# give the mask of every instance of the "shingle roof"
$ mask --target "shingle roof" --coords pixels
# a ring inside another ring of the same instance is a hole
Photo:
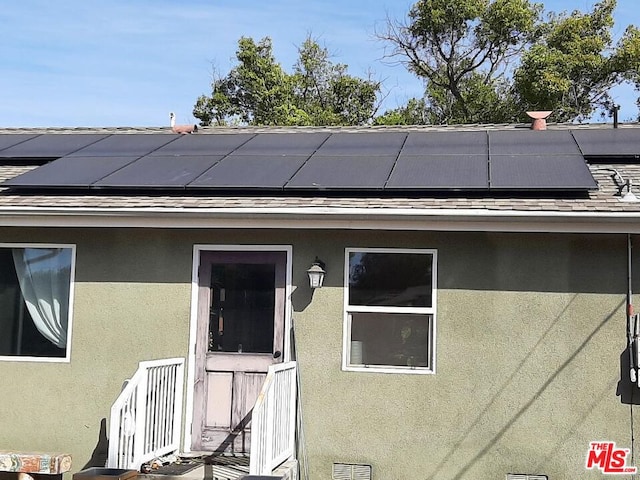
[[[376,126],[251,126],[199,127],[197,135],[208,134],[253,133],[340,132],[368,132],[393,131],[403,132],[458,131],[478,131],[497,130],[530,129],[530,123],[510,123],[508,124],[468,124],[446,125],[420,125],[406,126],[402,125]],[[95,134],[126,134],[130,133],[145,134],[156,134],[160,133],[174,135],[170,127],[139,127],[131,126],[128,127],[0,127],[0,134],[52,134],[76,134],[80,133]],[[548,130],[602,129],[612,129],[611,124],[601,123],[582,124],[566,123],[547,123]],[[639,123],[620,123],[618,128],[639,128]]]
[[[504,195],[486,196],[452,192],[445,196],[436,194],[388,196],[326,195],[318,193],[311,195],[233,195],[204,192],[197,195],[189,194],[107,193],[79,192],[61,193],[23,192],[0,188],[0,210],[16,207],[29,207],[40,209],[59,207],[78,209],[109,208],[117,209],[134,208],[210,209],[241,208],[345,208],[418,209],[437,209],[445,211],[457,209],[538,212],[640,212],[640,203],[621,202],[620,189],[613,177],[614,168],[623,179],[640,186],[640,164],[616,164],[590,165],[591,171],[598,184],[599,189],[576,196],[554,196],[532,193],[525,196]],[[254,128],[216,128],[200,129],[198,135],[237,132],[253,132],[338,131],[355,132],[381,130],[373,127],[334,127]],[[168,128],[145,128],[136,129],[0,129],[0,133],[163,133],[172,134]],[[474,130],[522,128],[522,125],[465,125],[459,126],[382,127],[384,131],[396,130],[405,132],[409,131]],[[0,182],[13,177],[37,167],[25,165],[0,165]],[[606,125],[549,125],[550,129],[612,128]],[[638,125],[622,125],[622,128],[638,128]],[[634,191],[640,196],[640,190]]]

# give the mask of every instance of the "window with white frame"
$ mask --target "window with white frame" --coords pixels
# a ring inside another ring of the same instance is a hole
[[[72,283],[74,256],[74,248],[70,246],[62,246],[0,245],[0,325],[0,357],[20,359],[63,359],[68,358]]]
[[[345,337],[343,367],[348,370],[375,371],[404,371],[414,373],[432,373],[434,369],[436,294],[436,251],[431,249],[362,249],[350,248],[346,250],[345,267]]]

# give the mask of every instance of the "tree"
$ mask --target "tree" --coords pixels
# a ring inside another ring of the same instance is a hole
[[[270,39],[265,38],[256,43],[250,38],[243,37],[239,41],[236,56],[238,64],[224,77],[213,80],[211,96],[200,96],[195,104],[193,114],[204,125],[223,125],[236,123],[251,125],[360,125],[370,122],[377,109],[378,97],[381,83],[348,75],[346,65],[331,63],[328,50],[309,37],[298,50],[298,59],[291,74],[286,73],[275,60]]]
[[[640,63],[640,38],[637,28],[629,26],[617,45],[613,45],[611,30],[614,24],[613,17],[616,0],[602,0],[589,14],[575,11],[568,15],[552,16],[540,41],[524,54],[520,65],[515,74],[514,87],[520,97],[520,103],[532,109],[553,110],[556,121],[584,120],[588,118],[598,109],[609,111],[615,106],[610,94],[610,89],[626,80],[637,80]]]
[[[521,118],[526,110],[553,110],[555,121],[573,121],[588,118],[596,109],[611,110],[610,88],[623,82],[634,82],[640,89],[640,35],[637,28],[629,26],[617,45],[613,45],[611,31],[616,0],[601,0],[590,13],[549,14],[546,21],[542,20],[542,6],[526,0],[419,0],[412,8],[405,23],[387,21],[387,32],[377,35],[391,46],[389,56],[397,59],[425,82],[424,111],[420,116],[433,123],[508,122]],[[398,112],[385,113],[385,121],[390,121]]]
[[[198,98],[193,111],[194,116],[199,119],[202,125],[224,125],[230,123],[240,123],[261,125],[289,124],[296,115],[291,92],[290,79],[275,60],[270,39],[266,37],[257,43],[251,38],[243,37],[239,40],[236,55],[238,63],[225,77],[215,79],[212,85],[212,95],[208,97],[203,95]]]
[[[411,9],[406,22],[388,20],[386,31],[377,35],[392,48],[386,56],[396,59],[425,82],[425,104],[434,123],[467,123],[495,121],[498,113],[510,115],[512,101],[507,81],[512,62],[534,41],[539,33],[541,7],[526,0],[419,0]]]
[[[623,66],[618,68],[626,72],[622,76],[625,81],[635,84],[636,91],[640,91],[640,29],[633,26],[628,26],[622,38],[618,44],[617,55],[617,59]],[[636,103],[640,111],[640,96],[636,101]],[[640,112],[635,120],[640,121]],[[624,66],[627,67],[625,71]]]
[[[377,116],[374,120],[374,125],[418,125],[435,123],[425,99],[420,99],[412,98],[408,100],[407,104],[385,112],[381,115]]]
[[[329,59],[329,53],[327,49],[321,46],[313,39],[307,38],[299,49],[299,57],[294,69],[293,79],[294,95],[297,107],[308,114],[310,124],[317,125],[361,125],[370,121],[377,110],[376,105],[381,83],[370,80],[354,77],[347,74],[347,65],[332,63]]]

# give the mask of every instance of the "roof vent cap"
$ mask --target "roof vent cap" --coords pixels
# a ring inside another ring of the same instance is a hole
[[[552,111],[530,111],[525,113],[533,120],[531,127],[532,130],[546,130],[547,127],[546,122],[546,118],[551,115]]]
[[[182,134],[186,134],[197,133],[198,129],[197,125],[176,125],[175,114],[172,112],[170,112],[170,127],[174,133]]]
[[[631,179],[627,179],[624,185],[620,188],[621,202],[634,203],[640,202],[640,200],[632,191],[632,183]],[[622,192],[626,187],[626,193],[622,196]]]

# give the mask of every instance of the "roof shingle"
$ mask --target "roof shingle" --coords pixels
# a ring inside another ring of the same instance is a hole
[[[502,194],[492,196],[451,192],[446,195],[425,193],[408,195],[402,192],[392,195],[352,195],[340,194],[330,195],[317,192],[312,195],[271,194],[267,195],[249,194],[245,195],[204,192],[167,194],[96,192],[48,192],[14,191],[7,188],[0,188],[0,209],[26,206],[36,208],[65,207],[79,210],[97,208],[165,208],[178,209],[273,208],[291,207],[413,209],[440,209],[444,211],[457,209],[541,212],[640,212],[640,203],[621,202],[620,187],[616,182],[615,171],[632,185],[640,185],[640,164],[628,163],[608,164],[590,165],[590,169],[598,185],[598,189],[579,195],[570,196],[529,193],[525,196]],[[252,127],[221,128],[201,128],[198,134],[316,131],[321,132],[331,131],[360,132],[381,130],[373,127],[315,127],[259,128]],[[0,129],[0,133],[145,133],[161,133],[172,134],[169,128],[145,128],[136,129]],[[522,125],[465,125],[448,127],[436,126],[402,127],[381,127],[385,131],[411,131],[476,130],[522,128]],[[0,165],[0,181],[7,180],[37,167],[30,165]],[[601,125],[563,125],[549,125],[550,129],[560,129],[607,128]],[[637,125],[623,125],[622,128],[638,128]]]

